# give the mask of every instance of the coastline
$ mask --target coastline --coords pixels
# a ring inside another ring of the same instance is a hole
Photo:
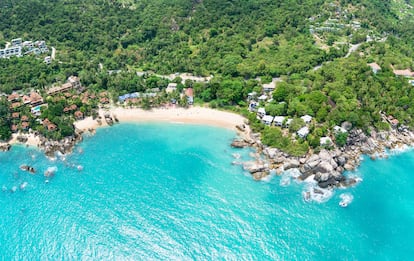
[[[51,141],[39,136],[32,132],[28,133],[14,133],[9,141],[4,143],[0,143],[0,147],[4,150],[8,150],[12,144],[19,144],[36,147],[44,150],[47,155],[52,156],[55,151],[59,151],[64,154],[70,152],[74,145],[83,139],[81,135],[84,132],[94,132],[97,128],[102,127],[109,126],[105,116],[109,116],[111,120],[115,119],[120,122],[160,122],[175,123],[192,124],[209,125],[236,131],[238,125],[244,125],[246,119],[242,116],[238,114],[204,107],[176,108],[157,108],[149,110],[145,110],[137,108],[125,108],[116,106],[112,106],[108,108],[100,108],[98,112],[98,118],[87,117],[84,119],[75,121],[74,124],[76,131],[75,137],[67,137],[60,141]]]
[[[236,130],[236,126],[244,123],[246,119],[239,114],[204,107],[178,108],[168,108],[164,109],[158,108],[149,110],[145,110],[137,108],[110,107],[109,109],[99,109],[99,116],[103,119],[106,113],[122,122],[158,122],[183,123],[209,125],[228,129],[232,130]],[[92,117],[88,117],[86,118],[75,122],[74,124],[77,129],[84,131],[94,130],[99,127],[108,125],[104,120],[99,125],[98,121],[92,119]]]
[[[404,146],[413,147],[414,143],[414,132],[407,129],[399,130],[395,129],[379,132],[374,131],[368,136],[358,129],[350,130],[346,146],[342,147],[334,147],[329,150],[325,149],[318,151],[311,150],[304,156],[291,156],[278,149],[265,146],[261,142],[259,133],[252,133],[246,118],[238,114],[204,107],[176,108],[156,108],[149,110],[145,110],[138,108],[126,108],[115,106],[111,106],[107,108],[100,108],[96,120],[91,117],[73,122],[76,129],[75,135],[67,137],[60,141],[48,140],[32,132],[25,134],[13,134],[12,138],[8,143],[0,144],[1,148],[10,148],[10,144],[21,144],[39,148],[44,151],[47,156],[53,157],[57,151],[63,154],[71,153],[74,145],[81,141],[83,132],[94,133],[97,128],[113,125],[113,121],[120,122],[160,122],[207,125],[234,130],[239,137],[233,141],[231,146],[236,148],[251,147],[256,150],[252,161],[244,162],[233,162],[241,166],[250,173],[255,180],[263,180],[273,173],[280,175],[289,170],[296,170],[301,174],[295,177],[299,180],[314,180],[320,188],[349,187],[359,182],[348,177],[343,173],[354,170],[361,164],[361,155],[366,155],[372,159],[387,157],[386,150],[401,150]]]

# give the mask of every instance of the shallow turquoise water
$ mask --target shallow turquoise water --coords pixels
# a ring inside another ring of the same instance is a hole
[[[174,124],[123,124],[108,128],[99,129],[95,136],[86,138],[72,155],[63,160],[51,161],[35,150],[22,147],[13,147],[12,151],[0,154],[0,186],[8,187],[6,192],[0,192],[0,255],[3,260],[72,260],[76,259],[111,260],[195,260],[214,260],[218,259],[245,260],[409,260],[414,257],[414,182],[411,176],[414,165],[414,152],[409,152],[393,156],[389,159],[375,162],[366,159],[357,173],[364,181],[352,189],[339,191],[326,203],[305,203],[301,196],[303,184],[294,183],[286,187],[280,186],[280,176],[265,182],[256,182],[238,166],[232,165],[234,152],[242,153],[242,159],[248,160],[248,151],[235,151],[228,146],[235,133],[212,127]],[[344,192],[352,193],[355,199],[348,208],[338,207],[339,195]],[[57,175],[46,184],[42,173],[50,166],[58,167]],[[35,176],[19,170],[19,166],[25,163],[33,166],[39,171]],[[24,182],[28,182],[28,188],[11,193],[9,189]],[[82,172],[77,169],[78,165],[84,166]]]

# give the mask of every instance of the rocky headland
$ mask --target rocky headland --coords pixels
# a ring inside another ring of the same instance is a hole
[[[372,131],[369,136],[359,129],[353,129],[349,131],[346,145],[343,147],[338,147],[334,146],[330,149],[323,149],[319,151],[314,151],[310,150],[307,154],[301,157],[297,157],[291,156],[276,148],[267,147],[260,142],[260,134],[251,132],[248,124],[244,124],[237,127],[239,137],[232,142],[231,146],[236,148],[249,147],[255,148],[257,152],[255,160],[242,163],[243,167],[246,171],[250,172],[255,180],[261,180],[271,173],[281,174],[285,171],[292,169],[297,169],[301,174],[296,178],[300,180],[314,180],[320,188],[341,187],[347,187],[356,184],[357,180],[343,175],[345,171],[351,171],[356,169],[360,164],[362,155],[369,155],[371,159],[383,158],[387,157],[386,150],[400,149],[414,144],[414,133],[407,128],[401,128],[378,132]]]

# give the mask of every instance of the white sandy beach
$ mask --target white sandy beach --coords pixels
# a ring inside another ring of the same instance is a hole
[[[12,139],[7,143],[12,144],[16,144],[20,143],[17,138],[19,136],[26,137],[27,139],[28,140],[24,143],[21,143],[27,145],[36,147],[40,144],[40,140],[38,136],[36,136],[32,133],[15,133],[13,134],[12,135]]]
[[[102,118],[101,125],[90,117],[74,122],[75,128],[85,131],[98,128],[98,127],[107,125],[104,118],[105,114],[109,113],[112,117],[116,117],[121,122],[158,122],[181,123],[208,125],[220,127],[235,130],[235,126],[238,125],[243,124],[245,120],[242,116],[234,113],[201,107],[192,107],[187,109],[183,108],[175,108],[146,110],[135,108],[130,108],[112,107],[109,109],[100,109],[99,114]],[[36,147],[40,144],[40,139],[32,133],[19,133],[12,135],[12,139],[8,143],[13,144],[20,143],[17,139],[18,136],[23,136],[27,138],[27,140],[24,144]]]
[[[129,108],[113,107],[107,110],[100,109],[99,113],[102,118],[102,126],[106,125],[104,118],[104,114],[107,113],[118,118],[120,122],[159,122],[182,123],[199,124],[210,125],[234,130],[236,125],[243,124],[245,119],[240,115],[234,113],[201,107],[194,107],[186,109],[184,108],[176,108],[144,110],[136,108]],[[100,126],[98,123],[90,117],[76,122],[75,123],[76,128],[83,130],[94,129]]]

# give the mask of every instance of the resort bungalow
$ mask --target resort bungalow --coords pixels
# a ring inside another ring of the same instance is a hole
[[[381,67],[376,63],[369,63],[368,66],[370,67],[374,74],[378,74],[376,73],[381,70]]]
[[[271,81],[273,82],[267,84],[263,84],[263,91],[266,92],[272,92],[275,88],[276,87],[275,82]]]
[[[30,125],[29,122],[25,122],[27,121],[23,122],[22,121],[21,126],[22,130],[28,130]]]
[[[394,74],[397,76],[412,77],[414,77],[414,72],[412,72],[408,69],[404,69],[406,70],[393,70]]]
[[[15,133],[18,131],[18,126],[14,124],[11,126],[11,130],[14,134]]]
[[[333,144],[333,143],[330,137],[321,137],[320,140],[320,146],[329,146]]]
[[[262,107],[258,109],[257,114],[258,117],[261,118],[266,115],[266,113],[265,108]]]
[[[29,117],[27,115],[23,115],[21,118],[21,122],[22,121],[24,122],[29,121]]]
[[[297,135],[301,138],[304,138],[309,134],[309,130],[307,126],[306,126],[304,127],[303,127],[297,131]]]
[[[20,113],[18,112],[13,112],[12,115],[13,120],[14,119],[18,119],[20,117]]]
[[[252,92],[248,93],[248,95],[247,100],[250,101],[256,98],[257,97],[257,93],[255,92]]]
[[[303,119],[303,121],[307,124],[311,122],[312,118],[310,115],[305,115],[300,118]]]
[[[279,126],[282,127],[283,125],[283,121],[284,123],[285,117],[283,116],[275,116],[273,121],[275,126]]]
[[[262,122],[266,125],[271,126],[274,117],[269,115],[265,115],[262,119]]]
[[[43,99],[41,95],[36,92],[32,91],[34,92],[31,92],[29,97],[30,99],[30,103],[32,107],[37,106],[42,104],[43,103]]]
[[[285,124],[287,128],[288,127],[289,127],[291,123],[291,122],[294,120],[290,118],[288,119],[287,119]]]
[[[75,76],[71,76],[68,78],[68,82],[60,86],[50,88],[48,92],[46,93],[49,95],[53,95],[59,93],[61,93],[72,90],[73,89],[77,90],[81,88],[81,84],[79,78]]]
[[[166,89],[166,93],[171,93],[177,90],[177,83],[169,83]]]
[[[20,98],[19,94],[15,92],[14,92],[8,96],[8,101],[11,102],[18,101]]]
[[[257,110],[256,107],[258,106],[258,102],[252,100],[251,102],[250,100],[249,106],[249,108],[248,106],[250,112],[256,111]]]
[[[334,128],[333,128],[335,133],[347,133],[347,130],[344,128],[340,126],[334,126]]]
[[[267,95],[263,95],[265,94],[261,95],[262,96],[258,97],[259,102],[262,101],[260,102],[264,102],[268,99]]]
[[[81,120],[85,117],[84,116],[82,112],[78,110],[78,112],[77,110],[74,114],[76,120]]]
[[[26,95],[25,94],[22,98],[23,103],[26,105],[31,103],[31,100],[29,96]]]

